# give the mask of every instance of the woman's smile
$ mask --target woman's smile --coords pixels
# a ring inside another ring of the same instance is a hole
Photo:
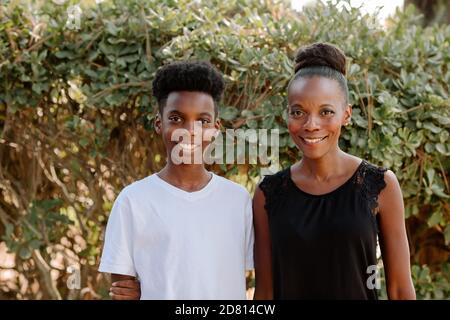
[[[300,138],[304,145],[309,146],[316,146],[320,144],[325,141],[328,137],[329,136],[315,137],[301,137],[300,135],[299,139]]]

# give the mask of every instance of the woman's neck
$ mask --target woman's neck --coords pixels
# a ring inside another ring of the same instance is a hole
[[[298,169],[303,175],[307,176],[316,181],[321,182],[327,181],[334,177],[339,176],[347,172],[348,165],[348,161],[351,157],[338,148],[334,152],[329,152],[321,158],[315,159],[304,157],[302,159],[298,164]]]

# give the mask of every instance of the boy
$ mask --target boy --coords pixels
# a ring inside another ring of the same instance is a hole
[[[202,138],[200,144],[195,137],[194,127],[201,126],[202,131],[219,130],[218,105],[224,86],[224,80],[215,67],[205,62],[177,62],[165,66],[157,72],[153,85],[153,94],[158,99],[159,112],[155,120],[155,129],[162,137],[167,152],[167,164],[161,171],[129,185],[120,192],[114,204],[107,226],[104,246],[99,271],[111,273],[113,285],[111,290],[113,299],[139,299],[139,286],[136,277],[140,279],[140,299],[246,299],[245,269],[253,269],[253,230],[251,198],[245,188],[206,170],[203,162],[192,161],[195,152],[202,151],[210,144]],[[181,130],[188,133],[189,141],[172,138]],[[180,164],[177,154],[184,157]]]

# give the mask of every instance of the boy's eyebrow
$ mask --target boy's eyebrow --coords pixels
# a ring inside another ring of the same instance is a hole
[[[208,116],[212,117],[212,114],[208,112],[203,112],[199,115],[202,116]]]
[[[182,116],[185,114],[177,110],[169,110],[168,113],[168,115],[174,114],[178,115],[182,115]],[[199,116],[206,116],[211,117],[214,116],[210,113],[206,112],[203,112],[198,115]]]
[[[320,104],[319,108],[329,107],[333,107],[333,108],[335,107],[331,104],[326,103],[321,105]],[[305,109],[302,107],[303,106],[297,103],[294,104],[289,106],[291,108],[296,107],[301,109]]]
[[[183,113],[177,110],[170,110],[169,109],[168,114],[172,114],[183,115]]]

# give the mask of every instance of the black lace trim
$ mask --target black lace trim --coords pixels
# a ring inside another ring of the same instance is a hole
[[[384,174],[387,170],[386,168],[375,166],[364,160],[362,164],[359,168],[354,181],[360,191],[364,201],[366,202],[373,216],[376,216],[378,212],[378,196],[381,190],[385,188],[386,184],[384,180]],[[289,173],[290,167],[273,175],[265,176],[261,183],[259,185],[265,196],[265,208],[268,214],[271,215],[276,211],[277,204],[282,201],[282,197],[286,196],[288,193],[290,185]]]
[[[373,165],[364,160],[364,164],[359,171],[356,178],[356,184],[360,186],[361,193],[365,200],[367,201],[369,209],[374,216],[378,214],[378,197],[381,190],[385,188],[386,184],[384,178],[384,174],[387,170],[386,168]]]
[[[263,192],[265,196],[265,209],[270,216],[274,211],[275,213],[276,205],[280,201],[288,186],[287,181],[288,183],[288,171],[286,171],[291,169],[289,168],[281,171],[275,174],[265,176],[261,183],[258,185]]]

